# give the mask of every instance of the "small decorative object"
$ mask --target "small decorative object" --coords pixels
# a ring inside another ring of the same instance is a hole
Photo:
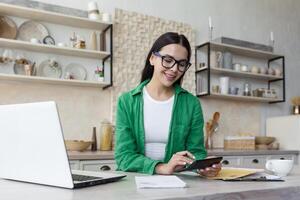
[[[108,23],[112,22],[111,21],[111,15],[108,13],[103,13],[102,16],[102,21]]]
[[[95,69],[95,75],[94,73],[95,77],[95,80],[100,82],[104,82],[104,74],[103,67],[97,67],[96,71]]]
[[[293,106],[292,110],[292,114],[297,115],[299,115],[300,113],[300,96],[296,96],[292,98],[291,101],[291,102]]]
[[[228,94],[229,88],[229,82],[230,78],[228,77],[220,77],[220,93],[223,94]]]
[[[91,150],[92,151],[97,151],[97,140],[96,131],[96,127],[93,127],[92,139]]]
[[[269,69],[268,67],[268,74],[271,75],[275,75],[275,70],[274,69],[270,67]]]
[[[239,88],[237,87],[230,87],[229,90],[229,94],[234,95],[238,95]]]
[[[223,55],[223,67],[228,69],[232,69],[232,63],[233,57],[231,53],[229,52],[224,52]]]
[[[35,65],[35,61],[33,64],[25,64],[24,67],[25,75],[30,76],[34,75],[33,74],[33,70]]]
[[[98,8],[97,2],[93,1],[94,2],[89,2],[88,5],[88,18],[92,20],[100,20],[100,16]]]
[[[212,149],[213,147],[213,135],[218,132],[219,128],[219,124],[220,114],[219,112],[215,112],[213,115],[213,118],[206,122],[206,126],[205,127],[206,131],[205,144],[206,149]]]
[[[210,66],[213,67],[218,67],[216,68],[222,67],[223,63],[223,56],[222,52],[218,51],[211,51],[210,56]]]
[[[241,71],[241,64],[237,63],[236,63],[234,64],[233,65],[233,69],[236,71]]]
[[[244,88],[243,95],[246,96],[251,96],[251,84],[249,83],[244,83]]]
[[[267,69],[264,67],[260,67],[259,69],[259,73],[264,74],[268,73],[267,72]]]
[[[263,97],[265,90],[264,88],[260,88],[256,89],[252,91],[252,95],[256,97]]]
[[[70,38],[70,47],[73,47],[74,48],[76,44],[77,40],[77,37],[75,32],[74,31]]]
[[[100,146],[100,150],[103,151],[108,151],[112,150],[112,137],[113,127],[111,123],[107,120],[103,120],[101,124],[101,131]]]
[[[212,88],[212,92],[215,93],[220,93],[220,89],[219,85],[213,85]]]
[[[55,45],[55,41],[54,38],[49,35],[47,36],[43,39],[43,44],[51,45]]]
[[[206,66],[205,63],[199,63],[199,65],[197,65],[197,69],[195,70],[200,70]]]
[[[14,60],[14,56],[13,51],[9,49],[5,49],[3,53],[2,58],[3,62],[6,63],[13,62]]]
[[[259,68],[255,66],[252,66],[251,69],[251,73],[253,73],[257,74],[259,72]]]
[[[15,61],[16,64],[21,64],[22,65],[30,63],[29,62],[25,57],[23,53],[17,52],[17,55]]]
[[[77,35],[77,39],[78,39],[76,43],[75,47],[79,49],[85,49],[86,47],[86,43],[84,39],[83,38],[79,38]]]
[[[241,71],[244,72],[248,72],[249,71],[248,66],[249,65],[245,65],[245,64],[241,66]]]
[[[275,75],[277,76],[281,76],[282,74],[282,73],[281,69],[277,68],[275,70]]]
[[[97,50],[97,38],[96,33],[97,32],[93,31],[90,36],[90,49],[93,50]]]

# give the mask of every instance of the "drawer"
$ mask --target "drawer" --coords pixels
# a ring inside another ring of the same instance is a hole
[[[297,160],[295,155],[270,155],[269,157],[268,155],[268,160],[273,159],[277,159],[288,160],[292,160],[297,161]]]
[[[81,170],[92,171],[115,171],[116,169],[116,165],[114,160],[100,160],[102,161],[96,160],[98,161],[80,161],[80,168]]]
[[[242,167],[249,168],[265,168],[265,165],[267,158],[266,156],[243,156],[242,165]]]
[[[227,167],[236,167],[240,166],[241,161],[240,157],[233,157],[227,156],[223,156],[222,165],[222,166]]]
[[[80,161],[78,160],[71,160],[73,161],[69,161],[70,166],[72,170],[80,170]]]

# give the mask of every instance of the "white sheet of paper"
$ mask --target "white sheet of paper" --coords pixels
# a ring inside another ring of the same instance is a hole
[[[136,176],[135,179],[137,187],[138,188],[181,188],[186,187],[186,183],[176,176],[172,175],[170,176],[158,175],[155,175],[151,176]]]

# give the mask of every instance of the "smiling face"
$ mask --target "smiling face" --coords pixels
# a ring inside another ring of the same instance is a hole
[[[179,65],[181,65],[188,61],[188,53],[185,47],[182,46],[178,44],[170,44],[166,46],[165,46],[159,51],[159,55],[152,54],[150,58],[150,64],[154,66],[154,70],[152,80],[156,82],[158,82],[165,87],[170,87],[185,73],[178,70]],[[164,65],[168,65],[173,62],[174,62],[174,59],[180,63],[176,63],[173,67],[168,69],[163,66],[162,59],[161,55],[162,56],[164,57]]]

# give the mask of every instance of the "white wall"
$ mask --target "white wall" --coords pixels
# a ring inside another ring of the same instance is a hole
[[[298,77],[300,74],[300,42],[299,38],[300,32],[300,0],[192,0],[97,0],[99,6],[102,11],[113,13],[115,8],[119,8],[177,21],[184,22],[190,24],[195,28],[197,44],[200,44],[208,39],[208,16],[211,16],[214,28],[214,37],[226,36],[234,38],[267,44],[271,29],[274,33],[275,39],[275,52],[286,56],[286,76],[287,102],[282,104],[262,105],[258,105],[257,109],[261,109],[261,132],[264,133],[266,117],[277,115],[287,115],[290,111],[290,97],[300,95],[300,91],[297,86],[300,84]],[[25,86],[5,84],[0,89],[4,94],[8,86],[10,91],[8,96],[2,98],[1,102],[6,103],[47,99],[49,96],[60,102],[60,107],[62,111],[64,128],[67,133],[67,137],[77,139],[77,137],[88,139],[90,135],[91,126],[97,125],[104,118],[110,118],[110,99],[111,91],[102,91],[97,89],[75,88],[70,88],[70,94],[63,94],[63,92],[55,93],[55,86],[47,86],[43,87],[48,93],[43,92],[44,96],[37,92],[40,88],[37,86],[29,85]],[[37,0],[46,3],[53,4],[80,9],[87,9],[88,0]],[[76,100],[84,103],[79,105],[80,115],[71,115],[72,106],[77,105]],[[19,91],[24,89],[29,95],[14,95],[15,89]],[[60,34],[60,30],[52,27],[53,34],[64,39]],[[77,127],[73,124],[78,124],[83,120],[86,127]],[[65,30],[61,35],[69,36],[73,29],[68,31]],[[249,106],[247,102],[244,106],[245,110],[255,105]],[[85,99],[85,95],[92,95],[91,99]],[[77,95],[81,93],[80,98],[76,99]],[[218,100],[212,100],[217,103]],[[65,60],[62,56],[61,60]],[[235,102],[228,102],[231,104]]]
[[[299,79],[300,71],[300,41],[299,37],[300,33],[300,1],[296,0],[206,0],[112,0],[97,0],[98,4],[102,11],[113,13],[115,8],[119,8],[173,20],[185,22],[191,24],[196,30],[196,38],[198,44],[208,39],[208,16],[211,16],[214,28],[214,37],[224,36],[261,43],[268,44],[269,37],[271,29],[274,33],[275,41],[275,52],[286,56],[286,86],[287,102],[283,104],[266,105],[262,110],[263,122],[266,116],[285,115],[290,113],[290,97],[300,95],[300,91],[297,87],[300,83]],[[42,2],[82,9],[86,9],[88,1],[84,0],[66,0],[62,1],[58,0],[38,0]],[[264,123],[261,129],[264,130]]]

